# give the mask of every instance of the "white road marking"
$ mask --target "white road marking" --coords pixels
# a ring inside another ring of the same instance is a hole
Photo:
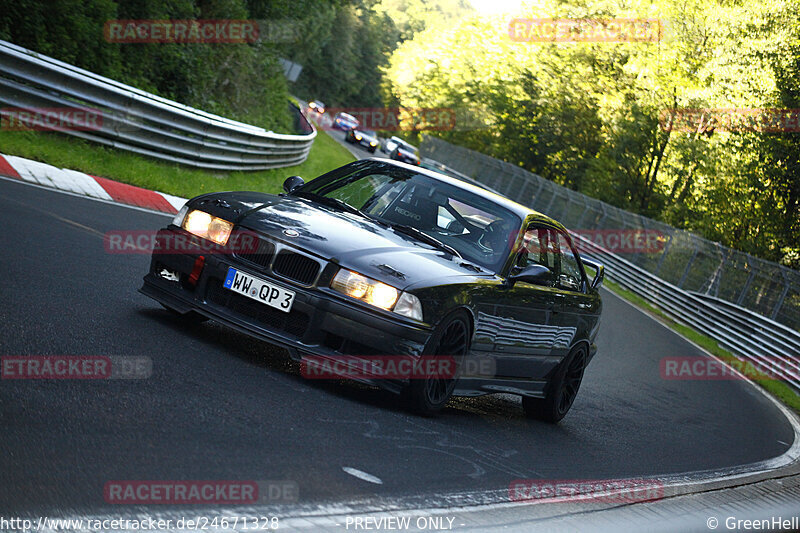
[[[354,468],[350,467],[342,467],[343,471],[355,477],[368,482],[376,484],[383,484],[383,481],[379,478],[370,474]]]

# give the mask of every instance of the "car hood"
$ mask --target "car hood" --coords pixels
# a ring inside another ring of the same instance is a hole
[[[463,261],[443,251],[354,214],[343,212],[315,204],[310,200],[287,196],[279,197],[243,215],[238,221],[239,226],[265,235],[401,289],[414,285],[424,285],[428,281],[435,280],[438,284],[448,278],[481,277],[492,276],[487,272],[478,273],[462,265]],[[296,237],[287,236],[284,230],[294,230]]]

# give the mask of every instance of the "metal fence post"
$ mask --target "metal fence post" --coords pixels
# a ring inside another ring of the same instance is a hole
[[[666,256],[673,241],[674,233],[670,233],[669,238],[661,255],[659,259],[656,267],[653,273],[657,275],[660,270]]]
[[[699,252],[699,247],[696,241],[694,241],[694,251],[691,257],[687,263],[683,273],[680,280],[677,285],[679,288],[683,288],[683,286],[688,276],[691,266],[695,260]]]
[[[742,288],[738,297],[737,296],[736,304],[741,306],[752,282],[755,277],[756,273],[758,269],[755,265],[751,260],[751,256],[748,254],[746,254],[749,263],[752,265],[747,279]]]
[[[770,318],[775,319],[778,315],[788,293],[790,284],[788,279],[786,279],[785,272],[781,271],[782,276],[784,280],[784,287],[775,305],[771,314]]]

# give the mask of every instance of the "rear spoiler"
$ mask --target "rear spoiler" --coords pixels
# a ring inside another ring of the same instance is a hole
[[[581,258],[583,263],[587,266],[595,270],[596,272],[595,276],[591,283],[591,287],[594,289],[598,289],[602,284],[604,277],[605,272],[604,266],[600,263],[592,260]]]

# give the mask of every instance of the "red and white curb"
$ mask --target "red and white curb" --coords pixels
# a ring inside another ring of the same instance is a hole
[[[0,154],[0,175],[46,187],[111,202],[119,203],[171,214],[176,214],[188,199],[179,197],[130,185],[68,169],[60,169],[51,165],[15,156]]]

